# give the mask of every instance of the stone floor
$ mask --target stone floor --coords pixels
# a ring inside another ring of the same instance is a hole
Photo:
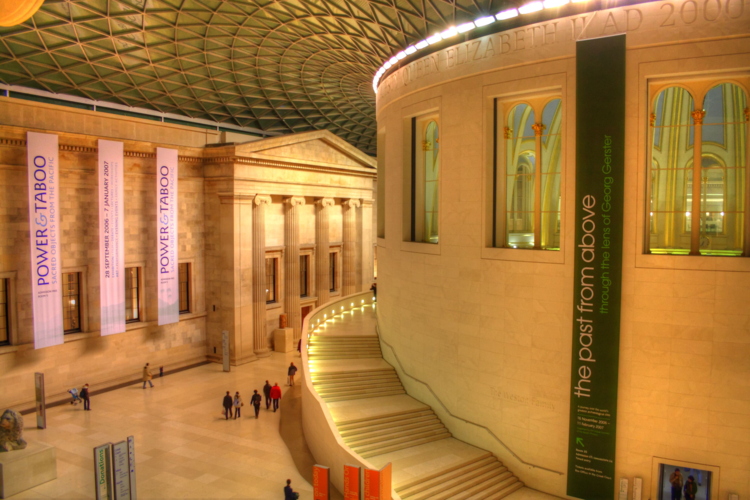
[[[298,364],[299,358],[296,352],[286,354],[275,353],[270,357],[223,372],[220,364],[210,364],[154,380],[154,388],[142,389],[140,384],[93,396],[91,402],[92,411],[84,412],[81,405],[56,407],[48,410],[48,428],[44,430],[33,428],[34,415],[27,416],[26,440],[46,442],[57,447],[58,479],[11,497],[15,500],[56,498],[73,499],[94,498],[93,448],[103,443],[124,440],[130,435],[135,436],[138,492],[139,499],[282,499],[286,479],[290,479],[303,500],[312,498],[312,488],[297,471],[289,451],[279,435],[280,412],[266,411],[263,404],[259,420],[255,420],[249,401],[253,389],[261,390],[266,379],[285,388],[286,370],[291,360]],[[226,390],[239,391],[245,402],[242,419],[226,421],[221,414],[221,401]]]

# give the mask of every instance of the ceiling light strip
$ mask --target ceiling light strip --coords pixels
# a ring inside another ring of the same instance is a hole
[[[392,67],[407,56],[417,53],[436,43],[470,31],[476,28],[486,26],[496,22],[503,21],[525,15],[532,14],[547,9],[559,8],[570,3],[583,3],[589,0],[532,0],[517,8],[506,9],[493,16],[486,16],[480,17],[471,22],[464,23],[457,26],[450,26],[444,30],[414,44],[401,51],[382,65],[373,77],[373,91],[377,93],[378,85],[384,74]]]

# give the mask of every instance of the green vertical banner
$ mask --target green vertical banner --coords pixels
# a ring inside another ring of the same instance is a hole
[[[615,461],[621,297],[625,115],[625,35],[577,41],[576,148],[575,272],[574,277],[572,368],[567,495],[586,500],[610,500],[615,497]]]

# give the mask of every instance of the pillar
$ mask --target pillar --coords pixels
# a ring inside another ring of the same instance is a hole
[[[374,280],[374,233],[373,229],[375,222],[373,218],[374,213],[373,206],[373,200],[362,199],[362,208],[359,210],[358,225],[359,237],[361,252],[361,256],[359,259],[362,265],[358,267],[358,274],[357,291],[362,291],[369,290]]]
[[[329,255],[330,251],[329,216],[330,210],[327,208],[334,205],[334,200],[330,198],[323,198],[316,201],[316,252],[315,256],[316,286],[317,305],[320,306],[328,302],[330,294],[329,269],[330,260]]]
[[[272,202],[270,196],[264,195],[256,195],[253,201],[253,246],[252,250],[253,266],[252,272],[253,294],[253,317],[254,351],[258,357],[270,356],[266,327],[266,306],[265,241],[265,218],[266,206]]]
[[[289,325],[294,331],[294,338],[295,342],[300,338],[301,332],[300,289],[300,273],[299,260],[300,256],[299,241],[299,211],[297,207],[305,203],[305,199],[301,197],[292,197],[284,199],[285,219],[284,229],[285,237],[285,276],[284,305]]]
[[[357,256],[362,254],[358,251],[360,243],[357,238],[357,209],[362,205],[359,199],[350,199],[343,202],[343,262],[342,285],[342,295],[344,296],[356,293],[357,275]]]

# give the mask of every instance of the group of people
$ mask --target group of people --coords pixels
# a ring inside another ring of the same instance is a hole
[[[685,500],[695,500],[698,489],[698,485],[695,480],[694,476],[690,475],[688,476],[687,481],[685,481],[679,468],[675,468],[669,479],[671,486],[671,500],[681,500],[683,492],[685,496]]]
[[[227,420],[231,418],[236,419],[241,417],[241,409],[244,403],[239,392],[235,392],[234,398],[231,396],[231,392],[227,391],[223,399],[222,407],[224,408],[223,413]],[[267,379],[262,391],[265,397],[266,409],[270,409],[272,405],[275,413],[279,406],[279,402],[281,398],[281,390],[277,382],[272,386]],[[254,390],[251,398],[250,403],[254,408],[255,418],[258,419],[263,398],[258,392],[258,390]]]

